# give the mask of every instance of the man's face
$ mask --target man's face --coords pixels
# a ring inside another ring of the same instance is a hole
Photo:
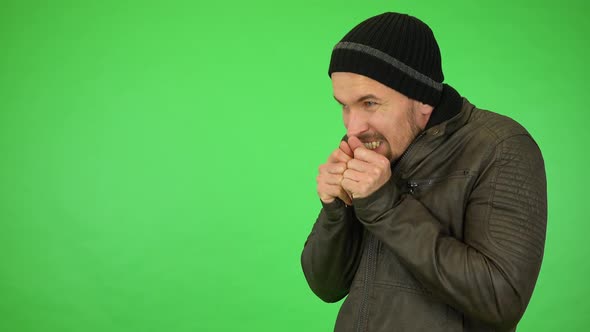
[[[343,72],[336,72],[331,74],[334,97],[342,106],[343,118],[348,137],[355,136],[361,140],[366,147],[386,157],[391,161],[400,157],[414,139],[426,125],[423,116],[417,110],[417,102],[390,88],[372,79],[358,74]]]

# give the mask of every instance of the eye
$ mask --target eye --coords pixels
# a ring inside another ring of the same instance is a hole
[[[364,106],[367,108],[373,107],[373,106],[377,105],[377,103],[373,101],[364,101]]]

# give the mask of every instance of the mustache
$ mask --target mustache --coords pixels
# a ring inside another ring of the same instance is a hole
[[[380,140],[384,141],[385,139],[385,137],[377,133],[366,133],[368,134],[364,134],[357,136],[356,137],[362,142],[366,142]],[[348,140],[349,136],[345,134],[342,139],[343,141],[348,142]]]

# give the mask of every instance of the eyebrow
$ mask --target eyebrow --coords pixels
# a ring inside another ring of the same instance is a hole
[[[375,99],[379,100],[380,99],[376,96],[372,94],[369,94],[362,96],[355,101],[355,103],[358,103],[364,101],[368,99]],[[337,96],[333,96],[334,98],[339,104],[344,105],[344,103],[339,100],[339,99],[335,97]]]

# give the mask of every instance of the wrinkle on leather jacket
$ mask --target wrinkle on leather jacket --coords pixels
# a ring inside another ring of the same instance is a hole
[[[543,256],[547,218],[546,179],[542,155],[534,140],[524,128],[507,117],[477,108],[463,98],[459,104],[460,109],[450,118],[428,128],[420,134],[394,166],[390,181],[368,197],[353,200],[353,207],[347,207],[339,199],[323,207],[305,244],[301,259],[304,274],[313,292],[325,302],[336,302],[348,295],[338,314],[334,331],[514,331],[531,297]]]

